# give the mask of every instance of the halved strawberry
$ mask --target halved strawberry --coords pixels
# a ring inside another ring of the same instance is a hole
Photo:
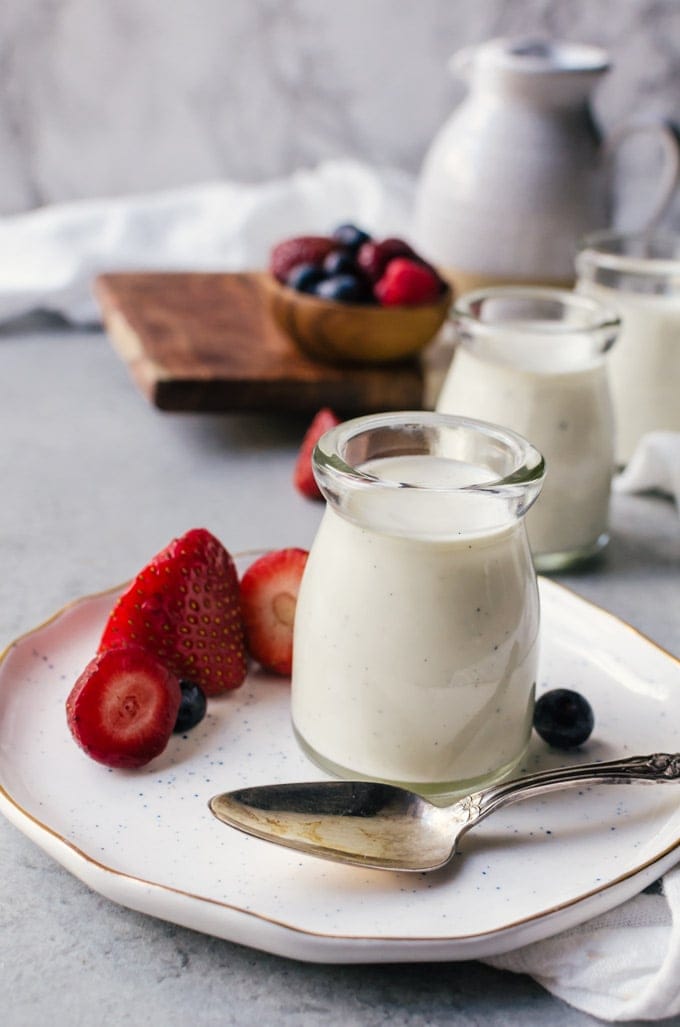
[[[338,243],[333,239],[323,236],[300,236],[286,239],[274,246],[271,252],[269,267],[273,275],[281,282],[285,282],[292,269],[298,265],[309,264],[321,267],[324,259],[330,252],[338,247]]]
[[[233,560],[220,541],[205,529],[198,528],[173,541],[150,561],[116,603],[103,632],[99,647],[99,652],[129,644],[142,645],[179,677],[197,682],[208,696],[239,687],[245,678],[247,667],[240,607],[238,577]]]
[[[304,436],[294,469],[293,482],[298,491],[308,498],[319,500],[323,497],[314,477],[312,469],[312,453],[317,442],[326,431],[340,423],[339,419],[331,409],[326,407],[319,410],[313,419]]]
[[[118,768],[135,768],[143,766],[164,750],[173,731],[181,701],[181,691],[178,678],[168,670],[152,655],[141,646],[129,646],[101,653],[91,660],[74,685],[67,699],[66,706],[68,726],[77,744],[94,760],[108,766]]]
[[[265,669],[281,675],[290,675],[292,666],[293,628],[299,587],[308,555],[307,551],[299,548],[289,548],[265,554],[253,563],[246,571],[241,582],[241,599],[247,644],[250,654]]]

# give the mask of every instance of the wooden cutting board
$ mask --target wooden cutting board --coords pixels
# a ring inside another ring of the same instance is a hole
[[[423,371],[418,362],[382,367],[339,368],[312,362],[302,355],[269,317],[261,273],[115,273],[99,275],[94,285],[109,340],[126,365],[139,390],[158,408],[169,411],[269,411],[313,414],[320,406],[329,406],[344,416],[394,409],[421,409],[423,401]]]

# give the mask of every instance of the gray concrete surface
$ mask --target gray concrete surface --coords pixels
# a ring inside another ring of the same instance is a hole
[[[265,545],[310,544],[321,510],[297,496],[289,482],[302,423],[262,417],[167,415],[153,410],[135,390],[101,332],[73,332],[37,318],[0,330],[0,463],[3,485],[0,514],[0,647],[72,599],[125,579],[173,536],[201,523],[219,535],[232,551]],[[477,963],[345,966],[306,965],[257,952],[130,912],[90,891],[0,817],[0,1020],[5,1027],[156,1025],[316,1025],[421,1027],[440,1024],[539,1027],[579,1027],[596,1021],[554,999],[528,978],[496,971]],[[613,539],[608,553],[598,566],[562,578],[570,587],[625,619],[680,656],[680,521],[672,503],[659,498],[617,498],[613,507]]]

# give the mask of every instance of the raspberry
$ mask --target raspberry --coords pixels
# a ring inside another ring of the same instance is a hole
[[[380,279],[390,261],[397,257],[406,257],[415,259],[416,255],[411,246],[403,240],[398,238],[388,238],[378,242],[370,240],[361,246],[357,255],[357,263],[368,279],[374,283]]]
[[[374,294],[380,304],[385,306],[426,304],[434,301],[441,292],[442,282],[436,272],[428,265],[406,258],[399,257],[390,261],[383,275],[374,286]]]
[[[303,236],[286,239],[276,245],[272,250],[270,256],[270,271],[280,282],[284,283],[292,269],[299,265],[307,264],[320,267],[328,253],[338,246],[337,242],[331,238],[320,236]]]

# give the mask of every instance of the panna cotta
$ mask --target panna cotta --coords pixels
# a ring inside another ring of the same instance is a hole
[[[526,525],[531,547],[540,566],[540,557],[555,554],[596,550],[607,534],[611,482],[614,466],[612,415],[605,368],[602,362],[579,370],[534,371],[490,363],[460,347],[436,405],[440,411],[484,418],[512,428],[533,441],[545,456],[547,472],[541,496],[527,516]]]
[[[609,374],[616,429],[616,460],[619,465],[626,465],[643,435],[656,430],[680,431],[680,236],[667,234],[622,234],[602,232],[588,238],[577,260],[577,291],[616,309],[621,318],[621,331],[609,362]]]
[[[539,618],[537,587],[521,513],[493,490],[499,473],[488,466],[447,455],[460,449],[445,433],[427,454],[389,455],[357,464],[356,486],[332,493],[308,559],[297,602],[292,683],[292,715],[296,733],[305,751],[320,765],[338,773],[402,783],[425,793],[451,794],[503,776],[517,764],[527,745],[531,729],[538,654]]]
[[[615,317],[589,300],[582,300],[565,291],[502,289],[505,315],[487,323],[466,316],[460,339],[437,401],[437,411],[480,418],[514,429],[541,450],[546,462],[546,478],[541,495],[525,520],[535,563],[540,570],[552,570],[590,556],[603,547],[608,538],[609,503],[614,464],[614,426],[604,351],[612,344],[618,323]],[[566,318],[555,322],[527,317],[529,298],[537,293]],[[574,299],[577,313],[592,319],[592,332],[587,323],[569,320],[568,314]],[[484,296],[492,297],[502,290],[489,290]],[[486,305],[482,302],[480,319]]]

